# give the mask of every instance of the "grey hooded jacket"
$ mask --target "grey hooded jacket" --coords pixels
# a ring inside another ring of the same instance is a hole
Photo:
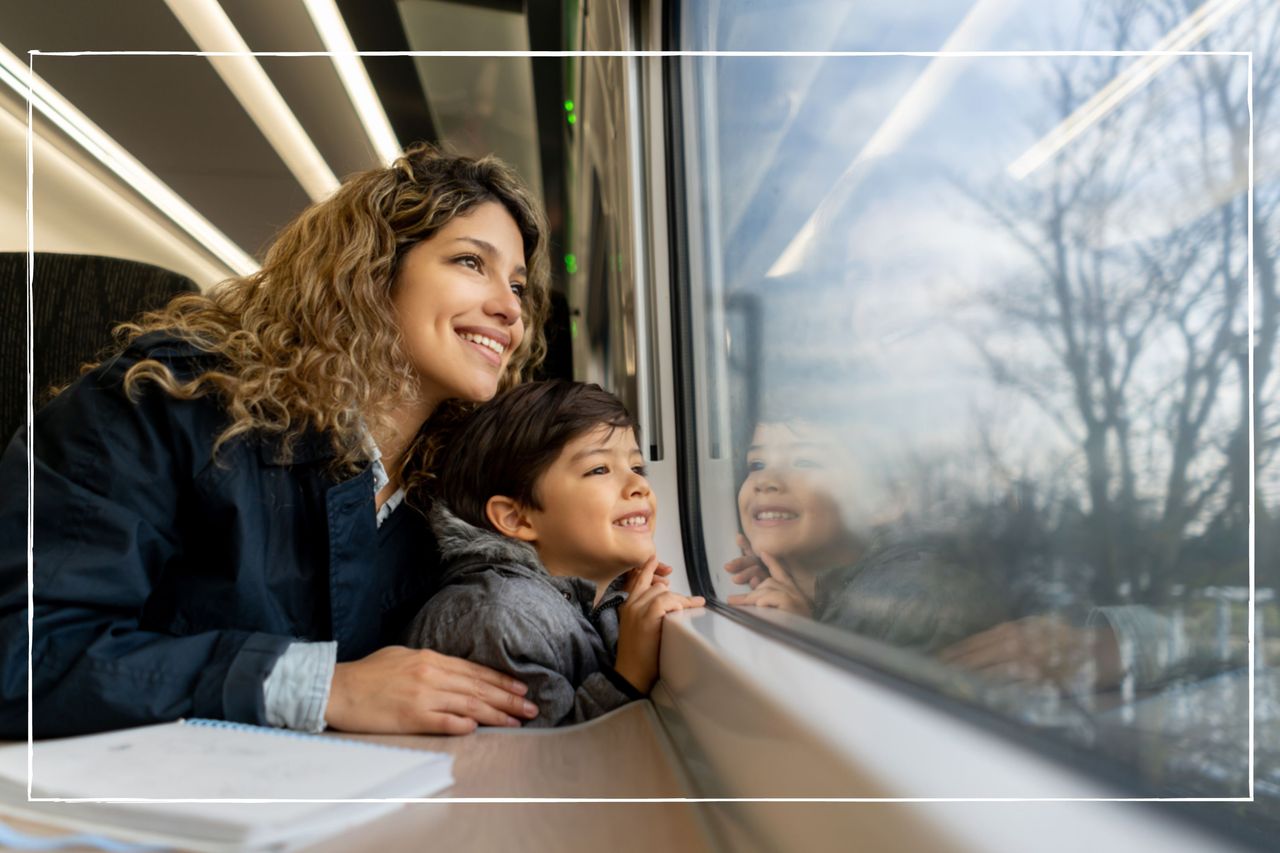
[[[618,608],[626,599],[621,577],[608,587],[598,606],[594,604],[596,585],[582,578],[550,576],[532,546],[468,524],[438,504],[430,515],[442,558],[441,586],[413,620],[406,640],[411,646],[459,657],[509,674],[529,686],[527,698],[539,707],[539,716],[525,725],[545,727],[583,722],[644,696],[613,670],[618,636]]]

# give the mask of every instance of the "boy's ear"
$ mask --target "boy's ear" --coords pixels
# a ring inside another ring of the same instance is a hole
[[[522,541],[529,542],[536,541],[537,533],[531,518],[522,506],[514,500],[506,496],[496,495],[488,500],[485,507],[486,516],[490,522],[502,535]]]

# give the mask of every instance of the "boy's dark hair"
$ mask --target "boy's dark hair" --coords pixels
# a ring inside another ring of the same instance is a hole
[[[531,509],[543,509],[535,493],[535,484],[569,442],[599,426],[634,430],[639,440],[637,423],[622,402],[598,385],[556,379],[518,385],[477,408],[454,427],[442,450],[434,494],[455,516],[472,525],[497,532],[486,516],[485,505],[493,495],[504,495]]]

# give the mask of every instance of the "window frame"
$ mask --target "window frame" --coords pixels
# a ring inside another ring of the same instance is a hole
[[[767,641],[776,642],[833,665],[851,677],[870,680],[926,706],[1040,754],[1103,785],[1131,792],[1134,799],[1151,800],[1188,825],[1220,834],[1227,840],[1269,851],[1275,840],[1270,831],[1280,826],[1280,819],[1232,814],[1242,803],[1229,799],[1186,801],[1144,779],[1135,765],[1082,746],[977,703],[965,701],[866,657],[859,657],[838,646],[870,643],[903,652],[871,639],[850,635],[848,644],[820,637],[822,625],[802,626],[800,618],[785,614],[756,615],[729,605],[716,596],[701,518],[702,499],[699,476],[698,387],[695,365],[694,293],[690,244],[685,118],[681,56],[664,55],[661,59],[667,231],[673,372],[677,384],[673,394],[676,431],[674,452],[679,498],[678,513],[685,564],[692,593],[706,597],[706,610],[740,624]],[[680,37],[682,4],[678,0],[662,2],[661,50],[668,54],[684,50]]]

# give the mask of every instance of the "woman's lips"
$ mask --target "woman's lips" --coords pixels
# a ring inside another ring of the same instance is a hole
[[[502,356],[497,352],[488,346],[473,340],[469,340],[460,336],[463,343],[474,351],[478,353],[491,365],[496,367],[501,365],[502,361]]]
[[[511,337],[508,333],[496,329],[476,327],[462,327],[454,330],[460,339],[482,355],[489,364],[496,367],[500,367],[504,355],[510,347],[512,342]]]

